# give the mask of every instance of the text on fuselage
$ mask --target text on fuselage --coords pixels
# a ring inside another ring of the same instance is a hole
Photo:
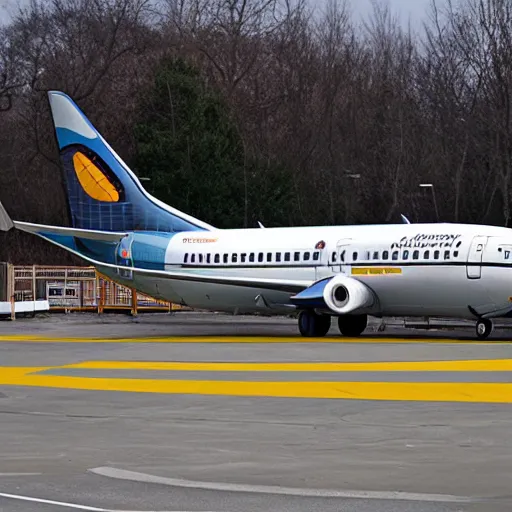
[[[391,249],[398,248],[416,248],[439,247],[450,247],[462,236],[459,234],[418,234],[412,237],[402,237],[399,242],[396,242],[391,245]]]

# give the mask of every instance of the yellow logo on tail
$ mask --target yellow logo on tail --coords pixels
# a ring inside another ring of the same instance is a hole
[[[89,196],[96,200],[106,202],[119,202],[119,192],[100,169],[86,156],[80,152],[76,152],[73,157],[73,163],[75,172],[82,187]]]

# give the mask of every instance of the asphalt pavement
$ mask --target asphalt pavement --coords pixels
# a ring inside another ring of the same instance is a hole
[[[474,340],[472,326],[458,325],[448,330],[407,330],[396,324],[379,333],[375,323],[361,339],[344,339],[333,328],[326,339],[299,338],[295,320],[178,312],[172,315],[152,314],[133,319],[123,315],[58,315],[0,323],[0,512],[78,510],[115,511],[324,511],[373,512],[512,511],[512,345],[505,328],[485,342]]]

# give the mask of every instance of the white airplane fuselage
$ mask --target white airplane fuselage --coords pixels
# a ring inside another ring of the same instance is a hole
[[[344,275],[362,282],[370,288],[378,299],[366,313],[376,316],[432,316],[462,318],[475,318],[468,307],[487,313],[512,306],[512,231],[502,227],[458,224],[401,224],[397,225],[378,225],[225,230],[178,233],[171,238],[165,252],[165,271],[186,270],[194,274],[279,279],[302,280],[310,285],[329,276]],[[136,276],[131,280],[124,280],[110,268],[101,268],[103,272],[113,278],[150,295],[194,308],[243,313],[258,312],[281,314],[290,312],[290,293],[247,286],[174,280],[156,277]]]
[[[49,91],[48,95],[67,195],[71,227],[51,226],[13,221],[14,228],[42,237],[82,258],[116,281],[154,297],[200,309],[244,313],[259,312],[271,315],[298,311],[299,332],[305,336],[325,336],[330,329],[332,317],[336,317],[340,333],[345,336],[358,336],[366,329],[368,316],[432,316],[476,319],[476,335],[482,339],[492,332],[492,318],[512,316],[512,287],[509,282],[512,271],[512,230],[494,226],[451,224],[407,224],[222,230],[166,204],[147,193],[135,175],[68,96],[60,91]]]

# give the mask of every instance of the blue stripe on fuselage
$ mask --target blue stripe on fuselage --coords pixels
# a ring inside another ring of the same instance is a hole
[[[142,269],[161,270],[165,270],[165,256],[168,244],[174,233],[168,233],[156,232],[152,233],[142,232],[128,233],[132,239],[130,250],[129,258],[134,266]],[[125,265],[120,254],[120,243],[108,242],[64,235],[49,233],[42,231],[37,234],[47,239],[79,253],[83,256],[89,258],[94,259],[103,263]]]

